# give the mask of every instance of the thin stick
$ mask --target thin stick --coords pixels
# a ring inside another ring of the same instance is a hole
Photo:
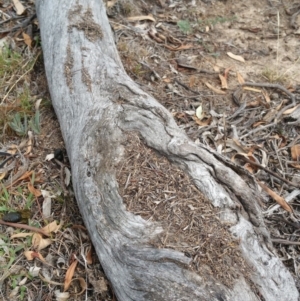
[[[298,241],[291,241],[283,239],[272,239],[270,240],[274,243],[277,243],[289,245],[300,245],[300,242]]]
[[[0,220],[0,224],[17,228],[24,229],[34,232],[39,233],[48,237],[51,236],[43,230],[38,228],[34,227],[24,224],[13,223],[2,221],[4,220]]]
[[[295,103],[295,95],[288,90],[284,87],[278,84],[260,83],[245,82],[242,86],[248,86],[259,87],[272,88],[280,90],[287,94],[291,99],[294,105]]]
[[[299,188],[300,186],[299,184],[296,184],[285,179],[274,172],[266,168],[260,164],[252,161],[248,159],[241,155],[242,156],[238,156],[238,157],[247,162],[265,171],[273,176],[277,178],[283,182],[291,186],[293,186],[297,188]]]

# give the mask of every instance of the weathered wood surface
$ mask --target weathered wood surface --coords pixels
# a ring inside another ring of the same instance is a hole
[[[119,300],[171,300],[238,300],[260,300],[254,290],[262,295],[266,301],[289,301],[298,300],[298,293],[293,279],[282,263],[272,252],[272,247],[269,242],[269,235],[255,200],[258,200],[257,186],[250,176],[203,146],[195,145],[177,126],[170,113],[152,97],[144,92],[126,75],[116,49],[104,6],[102,0],[37,0],[36,4],[41,33],[46,73],[52,102],[60,123],[72,169],[73,184],[79,207],[104,270],[111,283]],[[194,180],[198,188],[210,199],[214,206],[221,207],[225,213],[220,219],[232,222],[231,233],[240,239],[242,254],[253,269],[251,277],[253,285],[249,286],[242,278],[237,280],[233,289],[229,289],[211,277],[198,275],[185,269],[191,259],[178,252],[166,249],[156,249],[147,245],[148,240],[161,231],[159,227],[127,212],[118,191],[118,186],[115,176],[114,167],[122,158],[123,148],[121,144],[125,131],[138,131],[147,144],[181,166]],[[240,202],[242,209],[236,210]]]

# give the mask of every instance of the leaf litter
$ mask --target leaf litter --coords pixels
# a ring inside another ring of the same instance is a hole
[[[299,55],[296,50],[299,23],[297,2],[287,1],[283,6],[272,0],[267,3],[242,1],[159,1],[155,2],[115,0],[107,2],[107,12],[115,32],[117,46],[127,73],[146,91],[152,94],[171,111],[179,126],[184,129],[192,140],[203,143],[242,166],[255,176],[262,187],[264,202],[261,206],[278,253],[293,275],[300,290],[299,269],[299,247],[298,243],[300,190],[296,187],[299,183],[299,79]],[[0,164],[7,160],[1,168],[0,180],[8,185],[1,189],[1,212],[31,210],[30,225],[40,229],[56,220],[65,223],[58,231],[37,241],[53,241],[45,248],[38,243],[33,250],[30,230],[0,226],[5,234],[0,243],[5,256],[0,263],[6,269],[0,277],[1,292],[12,300],[26,288],[27,295],[64,300],[76,295],[77,300],[83,300],[82,292],[87,289],[101,300],[115,300],[92,248],[69,185],[68,162],[60,164],[53,159],[55,150],[64,148],[58,124],[52,109],[46,105],[49,98],[42,62],[38,55],[38,24],[32,4],[24,1],[6,1],[1,7],[0,45],[10,45],[9,77],[2,77],[0,121],[1,133],[1,151],[12,153],[1,158]],[[120,186],[128,209],[143,217],[165,225],[165,233],[152,244],[179,249],[192,259],[191,268],[223,277],[236,277],[234,270],[220,271],[220,258],[229,266],[235,263],[246,275],[248,268],[239,256],[238,243],[231,240],[217,218],[218,212],[194,187],[181,171],[145,145],[135,136],[135,144],[141,152],[142,158],[137,154],[126,164],[141,164],[149,178],[133,181],[138,174],[126,167],[119,175]],[[63,292],[66,272],[75,259],[78,263],[73,278],[69,292]],[[51,207],[43,208],[44,196],[38,192],[47,191],[51,197]],[[30,89],[32,106],[29,110],[24,99],[26,85]],[[13,2],[26,8],[24,12],[14,10]],[[162,193],[146,190],[155,184]],[[219,253],[222,245],[229,246],[226,254]],[[13,289],[12,281],[14,275],[18,276],[17,286]],[[280,14],[280,30],[276,27],[278,10]],[[216,228],[205,228],[212,219]],[[158,176],[163,178],[160,183],[154,183]],[[218,236],[217,229],[221,229],[222,237]],[[35,101],[40,107],[33,110]],[[202,222],[206,231],[199,229]],[[137,200],[137,195],[142,198],[141,204]],[[14,134],[18,129],[20,137]],[[14,119],[8,119],[14,113]],[[32,278],[26,276],[29,271]],[[29,129],[33,134],[26,134]]]

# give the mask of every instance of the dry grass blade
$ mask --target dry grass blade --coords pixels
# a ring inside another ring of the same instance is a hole
[[[25,73],[20,76],[10,88],[6,94],[3,98],[1,103],[0,105],[2,105],[6,99],[8,97],[10,93],[21,80],[29,73],[30,73],[35,65],[36,62],[39,57],[39,56],[41,53],[40,51],[36,56],[36,57],[32,65]]]

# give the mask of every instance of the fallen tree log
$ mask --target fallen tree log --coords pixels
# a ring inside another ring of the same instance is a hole
[[[248,173],[202,145],[197,145],[188,139],[185,133],[178,128],[170,113],[152,97],[140,89],[128,76],[124,70],[116,49],[104,6],[101,0],[78,1],[38,0],[36,4],[42,39],[46,74],[53,105],[60,123],[72,170],[73,185],[78,204],[96,251],[105,272],[110,281],[119,300],[261,300],[260,295],[265,300],[298,300],[298,293],[293,278],[275,254],[257,202],[260,198],[255,181]],[[166,248],[157,248],[151,243],[163,230],[159,223],[150,222],[126,210],[120,192],[120,184],[117,180],[116,173],[126,151],[126,140],[131,139],[132,132],[139,137],[145,145],[156,151],[181,168],[191,178],[198,189],[210,200],[214,207],[220,208],[219,217],[223,225],[230,225],[230,234],[239,240],[239,248],[249,270],[247,276],[237,270],[238,277],[234,279],[232,285],[226,285],[214,274],[197,272],[190,269],[191,259],[182,252]]]

